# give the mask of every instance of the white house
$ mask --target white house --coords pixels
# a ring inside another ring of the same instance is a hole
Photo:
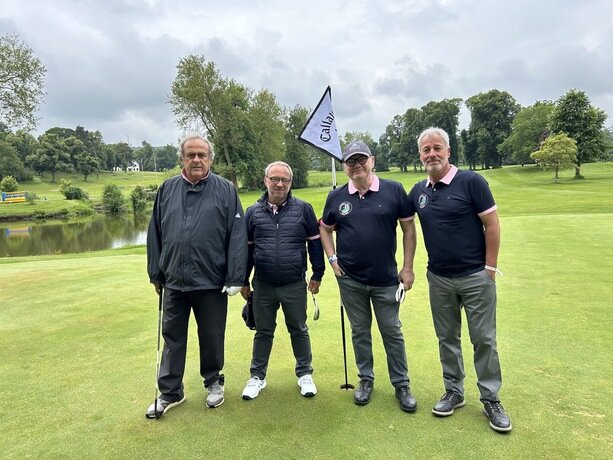
[[[131,165],[129,166],[127,166],[126,171],[129,172],[136,172],[140,171],[140,168],[138,162],[134,161],[131,161]]]

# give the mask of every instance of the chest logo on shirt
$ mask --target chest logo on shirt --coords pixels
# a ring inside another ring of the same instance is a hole
[[[428,198],[427,194],[423,193],[419,195],[418,202],[420,209],[422,209],[426,206],[428,202]]]
[[[347,215],[351,212],[352,208],[352,204],[346,201],[339,205],[339,211],[340,215],[345,216]]]

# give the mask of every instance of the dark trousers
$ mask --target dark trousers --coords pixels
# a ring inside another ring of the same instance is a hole
[[[277,311],[281,305],[285,318],[286,327],[290,335],[293,352],[296,360],[295,374],[299,377],[314,372],[311,366],[312,358],[310,339],[306,322],[306,308],[307,300],[305,280],[280,286],[275,286],[254,278],[253,283],[254,288],[253,303],[256,332],[254,338],[252,359],[250,371],[252,377],[265,378],[272,346],[276,324]]]
[[[183,292],[166,288],[164,292],[164,306],[162,328],[162,333],[164,340],[164,345],[158,380],[158,386],[161,393],[171,399],[181,399],[183,395],[183,379],[185,367],[190,311],[193,309],[198,331],[200,363],[200,373],[203,378],[206,387],[217,381],[223,384],[223,377],[220,373],[224,364],[224,345],[227,311],[227,295],[219,290],[202,290]]]

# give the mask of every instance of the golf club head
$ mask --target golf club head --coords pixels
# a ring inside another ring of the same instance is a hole
[[[347,383],[340,385],[340,389],[347,390],[353,389],[355,388],[354,385]]]
[[[315,298],[315,295],[311,292],[314,305],[314,311],[313,320],[316,321],[319,319],[320,313],[317,302]]]

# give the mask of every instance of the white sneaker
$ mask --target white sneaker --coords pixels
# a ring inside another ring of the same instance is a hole
[[[298,384],[300,388],[302,396],[309,397],[313,397],[317,393],[317,389],[314,382],[311,373],[303,376],[298,379]]]
[[[253,377],[249,379],[243,391],[242,396],[243,400],[251,400],[256,398],[259,394],[267,385],[266,380],[260,380],[259,377]]]
[[[219,383],[220,382],[215,382],[208,387],[208,394],[206,400],[206,405],[210,408],[215,408],[221,405],[224,401],[224,386]]]

